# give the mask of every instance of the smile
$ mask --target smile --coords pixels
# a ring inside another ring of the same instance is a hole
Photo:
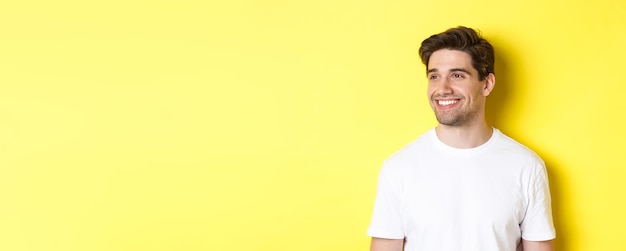
[[[454,99],[456,100],[438,100],[437,103],[441,106],[446,106],[451,105],[459,102],[457,101],[459,100]]]

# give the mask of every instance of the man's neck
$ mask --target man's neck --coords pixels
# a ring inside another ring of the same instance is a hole
[[[472,148],[477,147],[487,142],[492,136],[493,132],[493,128],[486,123],[487,122],[483,122],[476,125],[462,127],[460,126],[449,126],[440,124],[435,128],[437,137],[444,143],[449,146],[456,148]]]

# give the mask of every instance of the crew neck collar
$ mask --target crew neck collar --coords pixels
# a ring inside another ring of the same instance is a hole
[[[481,152],[489,148],[497,139],[497,135],[501,134],[500,133],[499,129],[493,128],[491,137],[484,143],[476,147],[470,148],[456,148],[448,145],[441,141],[438,137],[434,128],[429,131],[429,136],[438,148],[442,150],[453,154],[460,155],[473,155],[477,153]]]

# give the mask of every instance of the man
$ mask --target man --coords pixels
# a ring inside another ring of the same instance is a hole
[[[494,52],[491,44],[469,27],[457,27],[432,36],[423,41],[419,51],[422,61],[426,66],[428,82],[427,92],[431,106],[438,121],[438,125],[387,159],[380,172],[372,221],[368,229],[368,235],[372,236],[371,251],[459,251],[463,250],[480,251],[552,251],[555,232],[552,221],[550,196],[545,166],[542,160],[530,150],[486,123],[485,116],[486,99],[495,86],[494,63]]]

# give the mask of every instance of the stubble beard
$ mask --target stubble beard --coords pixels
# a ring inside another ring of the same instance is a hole
[[[438,122],[443,125],[454,127],[462,127],[470,124],[470,123],[477,113],[477,111],[473,110],[448,111],[438,111],[435,107],[434,109],[435,115]]]

